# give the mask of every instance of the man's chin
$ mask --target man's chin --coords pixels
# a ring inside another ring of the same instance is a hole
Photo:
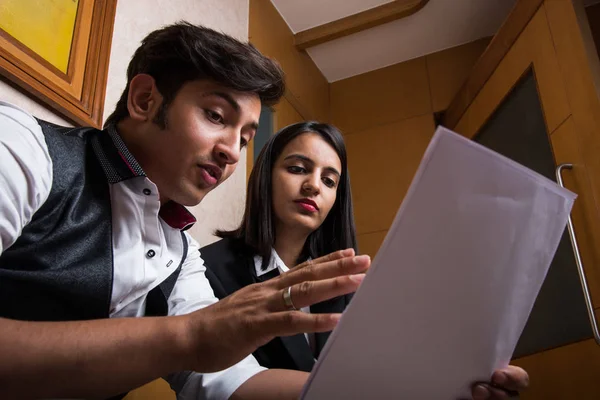
[[[194,190],[186,193],[178,198],[180,199],[173,199],[178,203],[184,206],[189,207],[193,207],[199,205],[205,197],[209,192],[208,190]]]

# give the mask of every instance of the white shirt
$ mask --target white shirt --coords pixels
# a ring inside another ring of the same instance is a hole
[[[159,216],[160,206],[157,188],[145,175],[110,184],[114,273],[109,317],[139,317],[144,315],[146,295],[164,280],[179,266],[183,253],[183,246],[180,229],[171,226]],[[34,214],[48,198],[52,183],[52,163],[41,127],[31,115],[11,104],[0,101],[0,254],[14,244]],[[249,356],[237,364],[223,371],[207,374],[188,372],[177,373],[166,378],[181,399],[228,399],[237,388],[249,378],[264,370],[253,357]],[[199,252],[199,244],[186,233],[188,253],[179,276],[168,301],[169,315],[183,315],[205,307],[218,301],[205,275],[205,267]],[[118,136],[112,141],[120,141]]]
[[[257,255],[254,257],[254,261],[256,273],[256,276],[259,277],[268,273],[274,270],[274,269],[278,269],[280,274],[287,272],[289,269],[283,261],[275,250],[276,249],[272,249],[270,261],[266,268],[263,271],[262,266],[263,260],[261,256]]]

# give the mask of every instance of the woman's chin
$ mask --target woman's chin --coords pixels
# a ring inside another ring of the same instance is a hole
[[[295,218],[295,219],[291,225],[293,226],[295,231],[303,231],[309,234],[318,229],[320,225],[316,219],[316,218],[306,215],[300,215],[299,218]]]

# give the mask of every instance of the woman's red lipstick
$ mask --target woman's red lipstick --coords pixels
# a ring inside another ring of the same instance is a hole
[[[312,200],[307,198],[302,198],[304,199],[295,200],[296,203],[303,209],[310,212],[315,212],[319,210],[319,208],[316,203]]]

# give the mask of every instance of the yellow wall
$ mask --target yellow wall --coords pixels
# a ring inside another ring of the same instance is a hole
[[[434,113],[445,110],[468,75],[475,62],[483,52],[490,40],[486,38],[471,43],[332,83],[330,87],[330,99],[331,121],[344,132],[349,154],[349,169],[351,174],[359,245],[361,251],[374,257],[412,180],[422,156],[435,129]]]

